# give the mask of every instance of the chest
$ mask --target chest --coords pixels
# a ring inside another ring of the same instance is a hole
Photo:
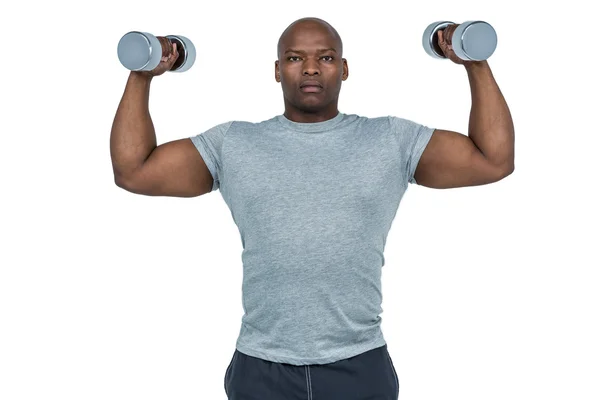
[[[325,201],[336,199],[341,202],[356,201],[374,201],[397,187],[401,180],[401,161],[395,143],[383,138],[368,138],[349,134],[342,138],[303,137],[280,140],[267,136],[234,140],[228,146],[223,156],[224,169],[222,183],[231,195],[242,197],[248,201],[257,200],[267,201],[271,199],[295,201],[301,199],[318,203],[320,198]]]

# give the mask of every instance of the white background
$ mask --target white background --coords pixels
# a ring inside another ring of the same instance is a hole
[[[274,79],[277,40],[284,29],[296,19],[313,15],[331,23],[341,35],[350,74],[341,89],[339,110],[370,117],[394,115],[434,127],[467,133],[470,108],[470,89],[464,67],[426,55],[421,45],[422,31],[433,20],[485,20],[497,29],[498,47],[488,62],[512,112],[516,133],[516,171],[505,180],[480,187],[440,190],[410,185],[398,211],[387,240],[383,273],[382,329],[399,376],[401,400],[600,399],[600,284],[598,191],[598,31],[589,2],[571,1],[555,6],[521,2],[429,1],[423,2],[374,1],[364,2],[187,2],[123,1],[110,3],[64,2],[11,3],[2,11],[1,143],[0,398],[4,400],[226,399],[222,380],[233,353],[241,321],[242,246],[238,231],[219,191],[195,198],[148,197],[129,193],[114,185],[109,148],[110,129],[129,74],[117,58],[117,42],[127,31],[142,30],[160,36],[177,33],[191,38],[198,51],[195,67],[183,74],[169,73],[153,79],[149,106],[159,144],[197,134],[228,120],[262,121],[283,112],[282,88]]]

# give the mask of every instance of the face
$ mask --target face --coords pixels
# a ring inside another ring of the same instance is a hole
[[[293,109],[308,112],[314,112],[327,109],[331,107],[337,109],[337,103],[341,87],[341,82],[347,79],[348,69],[346,60],[342,58],[340,44],[332,33],[325,27],[317,23],[308,22],[293,26],[282,39],[279,49],[279,58],[275,63],[275,73],[276,81],[281,83],[283,92],[286,109]],[[308,81],[317,81],[320,87],[309,86],[301,87]]]

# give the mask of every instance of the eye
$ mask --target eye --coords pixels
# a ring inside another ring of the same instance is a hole
[[[299,58],[298,56],[291,56],[286,59],[292,61],[294,61],[290,59]],[[331,60],[328,61],[333,61],[333,57],[331,56],[324,56],[321,58],[323,58],[327,57],[331,59]]]

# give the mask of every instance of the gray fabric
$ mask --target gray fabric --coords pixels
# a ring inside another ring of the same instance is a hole
[[[260,122],[228,121],[191,138],[214,178],[213,191],[219,189],[241,234],[243,272],[242,295],[243,315],[236,347],[240,352],[270,361],[295,365],[326,364],[354,356],[386,344],[381,329],[381,268],[385,265],[384,250],[388,232],[409,182],[416,184],[413,176],[418,162],[435,129],[405,119],[392,116],[372,118],[339,112],[336,117],[320,123],[296,123],[281,115]]]

